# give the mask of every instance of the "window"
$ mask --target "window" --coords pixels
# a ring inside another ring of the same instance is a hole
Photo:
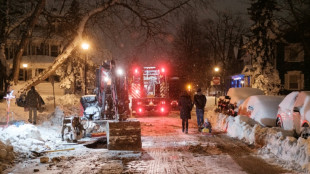
[[[58,46],[56,45],[52,45],[51,48],[51,56],[56,57],[58,56]]]
[[[304,85],[304,74],[301,73],[301,71],[288,71],[286,75],[285,73],[285,89],[290,90],[302,90]]]
[[[35,76],[37,76],[45,70],[43,69],[38,68],[38,69],[35,70]]]
[[[288,62],[299,62],[304,61],[304,51],[302,45],[298,43],[294,43],[296,44],[291,44],[285,47],[285,61]]]

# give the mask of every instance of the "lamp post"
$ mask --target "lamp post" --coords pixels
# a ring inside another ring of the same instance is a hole
[[[218,67],[214,67],[215,75],[220,71],[220,68]],[[214,94],[215,98],[215,106],[216,104],[217,90],[215,90],[215,96]],[[215,85],[216,86],[214,83],[213,81],[214,89],[216,89]],[[221,79],[220,78],[220,80],[221,80]]]
[[[86,96],[87,92],[86,86],[87,82],[86,69],[87,64],[86,63],[87,58],[88,60],[88,55],[87,51],[89,48],[89,44],[85,42],[84,41],[81,46],[83,50],[86,50],[86,56],[84,60],[84,87],[85,85],[84,89],[84,93]]]

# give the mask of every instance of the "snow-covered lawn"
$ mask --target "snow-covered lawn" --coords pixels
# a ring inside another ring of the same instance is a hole
[[[279,164],[286,168],[301,170],[305,172],[310,172],[310,139],[306,139],[300,138],[296,139],[293,135],[293,131],[286,131],[282,129],[275,127],[264,127],[250,118],[245,116],[238,116],[234,117],[216,113],[210,110],[207,115],[214,128],[220,130],[227,131],[227,135],[244,141],[246,143],[255,145],[260,147],[259,154],[271,161],[275,161]]]
[[[65,115],[74,115],[79,112],[79,96],[71,95],[56,95],[56,107],[54,110],[54,103],[53,96],[42,94],[41,95],[45,102],[45,110],[41,113],[38,112],[37,125],[35,126],[28,122],[28,112],[25,112],[23,107],[18,107],[15,103],[15,99],[11,101],[9,120],[18,122],[7,127],[0,127],[0,171],[1,171],[11,166],[16,156],[20,158],[28,158],[34,155],[31,151],[41,152],[42,151],[60,149],[66,148],[61,141],[60,134],[62,118]],[[2,124],[6,124],[7,114],[7,103],[5,100],[0,103],[0,121]]]

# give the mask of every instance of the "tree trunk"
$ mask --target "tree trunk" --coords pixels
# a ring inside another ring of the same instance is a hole
[[[20,65],[22,57],[24,50],[28,44],[29,39],[32,34],[33,29],[38,20],[39,17],[45,6],[45,4],[46,0],[40,0],[38,3],[34,12],[31,16],[29,20],[28,27],[24,33],[23,34],[22,39],[18,47],[18,50],[16,55],[13,60],[13,79],[15,86],[18,82],[19,73],[20,69]]]
[[[30,89],[31,86],[34,86],[38,84],[42,81],[44,80],[54,73],[59,66],[70,56],[72,51],[78,46],[79,46],[82,41],[82,36],[84,29],[85,26],[87,22],[92,16],[105,10],[111,6],[114,5],[117,0],[113,0],[93,10],[88,13],[82,18],[77,31],[77,35],[73,41],[69,44],[61,54],[57,56],[53,64],[54,65],[49,66],[44,72],[28,81],[24,86],[19,89],[18,88],[18,93],[22,93],[29,89]]]

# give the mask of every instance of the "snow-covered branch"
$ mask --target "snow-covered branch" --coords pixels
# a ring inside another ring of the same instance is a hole
[[[59,66],[69,57],[71,53],[75,48],[79,46],[82,41],[82,35],[86,24],[89,19],[96,14],[102,12],[107,9],[114,5],[118,1],[116,0],[112,0],[107,3],[106,3],[99,7],[90,11],[84,15],[79,24],[79,26],[77,30],[77,34],[73,41],[69,44],[61,54],[57,56],[53,64],[49,67],[42,73],[38,76],[35,77],[27,82],[22,88],[18,89],[18,93],[22,93],[29,89],[30,89],[31,86],[34,86],[38,84],[42,81],[44,80],[54,73]]]

